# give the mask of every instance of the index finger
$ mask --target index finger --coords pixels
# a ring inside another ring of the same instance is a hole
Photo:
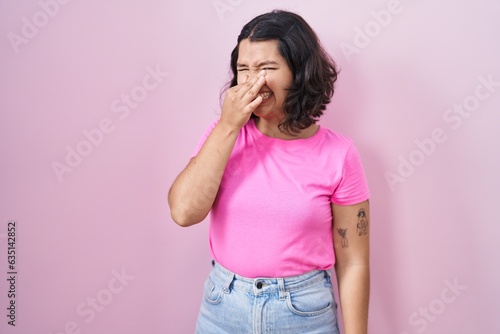
[[[236,89],[234,90],[238,93],[240,90],[243,95],[247,92],[257,83],[258,83],[260,77],[262,77],[266,75],[266,70],[262,70],[249,79],[248,78],[245,82],[238,85],[234,86]]]

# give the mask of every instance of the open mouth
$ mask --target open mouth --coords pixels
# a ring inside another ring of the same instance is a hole
[[[274,94],[270,91],[266,91],[268,92],[262,92],[257,95],[260,96],[264,99],[262,100],[264,100],[269,98]]]

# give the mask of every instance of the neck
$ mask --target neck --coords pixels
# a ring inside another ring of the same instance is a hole
[[[312,136],[318,131],[319,125],[313,124],[307,128],[302,130],[294,136],[285,132],[281,131],[278,126],[279,122],[270,122],[264,119],[258,117],[254,119],[257,129],[263,134],[269,137],[281,139],[285,140],[302,139],[308,138]]]

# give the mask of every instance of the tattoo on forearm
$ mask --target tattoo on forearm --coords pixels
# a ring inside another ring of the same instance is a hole
[[[368,232],[368,220],[364,209],[359,209],[357,216],[358,217],[358,221],[357,226],[358,236],[366,235]]]
[[[347,228],[343,229],[341,228],[337,228],[338,233],[341,237],[341,244],[342,248],[347,248],[348,246],[348,240],[346,236],[347,230]]]

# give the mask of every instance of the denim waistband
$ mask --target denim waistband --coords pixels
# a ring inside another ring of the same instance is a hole
[[[212,274],[223,286],[224,291],[228,292],[233,289],[239,291],[257,294],[278,293],[281,295],[286,292],[291,292],[304,289],[317,284],[321,284],[325,279],[330,280],[330,272],[325,270],[314,270],[301,275],[278,278],[269,278],[265,277],[259,278],[249,278],[238,275],[232,272],[213,260],[212,262],[213,266]]]

